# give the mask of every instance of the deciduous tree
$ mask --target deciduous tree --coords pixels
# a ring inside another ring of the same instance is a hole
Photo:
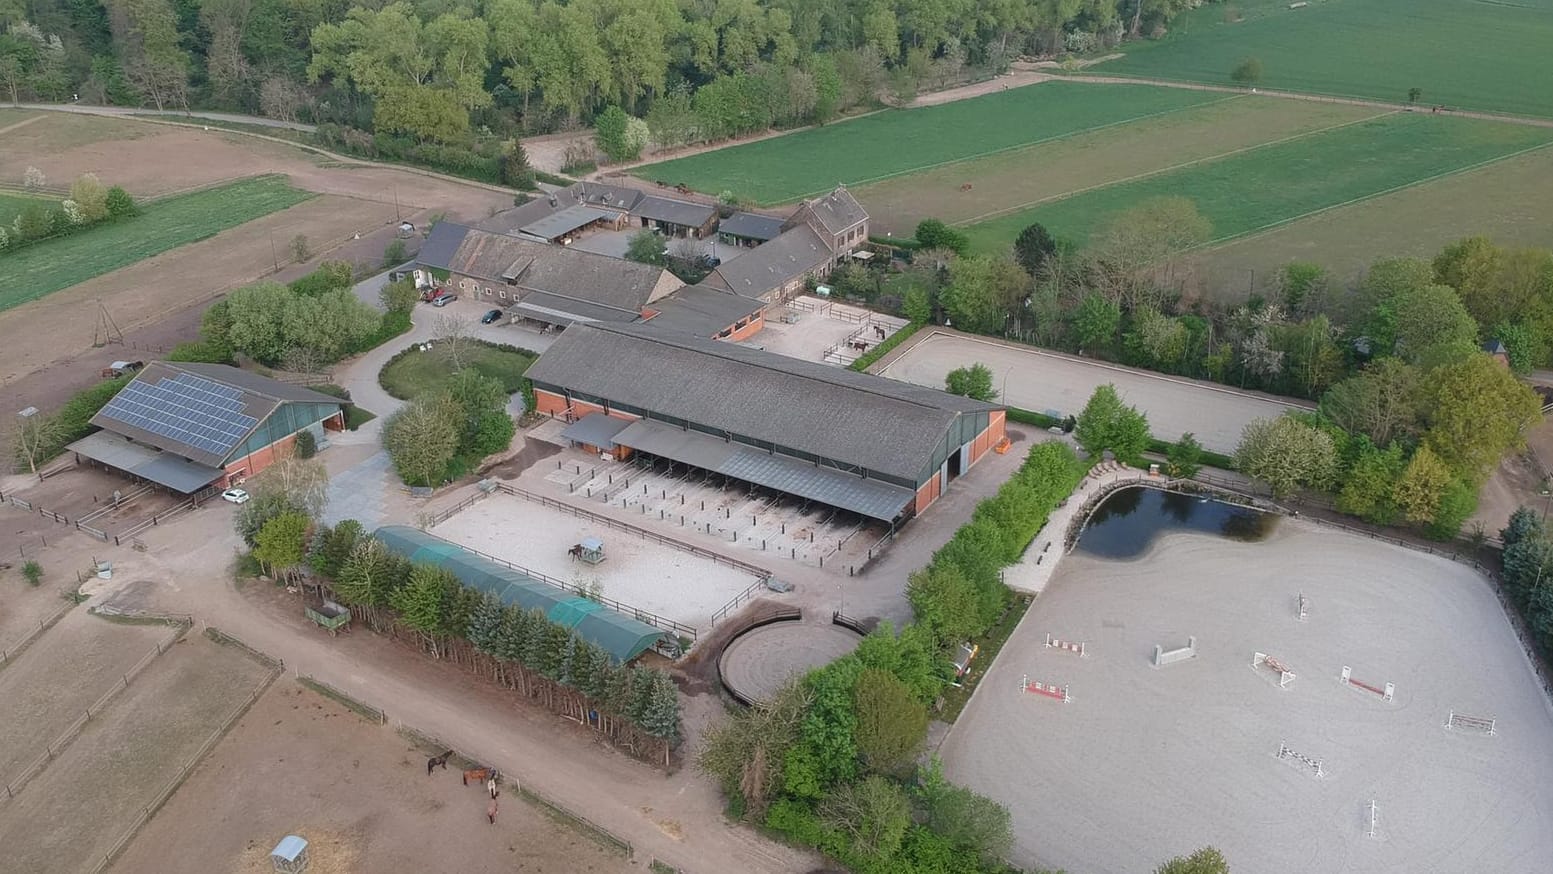
[[[993,401],[998,393],[993,387],[993,374],[985,364],[976,363],[968,367],[961,367],[951,371],[946,377],[946,389],[949,393],[984,401]]]
[[[1540,417],[1541,401],[1536,394],[1490,356],[1478,353],[1435,371],[1431,376],[1434,386],[1433,408],[1424,442],[1448,467],[1475,482],[1481,482],[1506,451],[1521,446],[1526,432]]]
[[[1386,357],[1373,362],[1360,373],[1334,385],[1321,397],[1320,408],[1323,415],[1349,433],[1366,435],[1376,446],[1387,446],[1395,440],[1415,438],[1422,430],[1424,409],[1427,400],[1421,370],[1396,358]]]
[[[829,827],[847,834],[854,850],[865,859],[882,862],[895,854],[911,822],[911,804],[903,789],[897,784],[879,775],[872,775],[859,782],[840,786],[819,805],[819,813],[822,821]]]
[[[1331,435],[1284,415],[1275,419],[1256,419],[1246,426],[1235,455],[1237,470],[1267,483],[1276,497],[1287,497],[1299,486],[1321,489],[1331,488],[1337,473],[1337,455]]]
[[[1440,506],[1441,499],[1452,480],[1452,473],[1448,466],[1426,445],[1418,449],[1410,460],[1397,481],[1393,495],[1395,503],[1407,521],[1418,523],[1426,523],[1433,520]]]
[[[257,536],[253,554],[270,573],[277,577],[291,576],[304,562],[306,537],[311,521],[307,515],[294,511],[286,511],[273,516],[264,523]]]
[[[628,243],[626,255],[627,260],[661,267],[665,260],[665,242],[663,237],[655,231],[650,229],[642,229],[631,236]]]
[[[445,394],[435,394],[412,400],[389,418],[383,429],[383,443],[401,478],[409,485],[424,486],[439,485],[458,449],[460,411]]]
[[[921,802],[928,827],[949,841],[957,851],[973,855],[985,865],[994,866],[1003,861],[1012,849],[1013,839],[1010,813],[1003,805],[963,787],[954,785],[944,777],[939,759],[935,754],[926,768],[919,772],[917,795]]]
[[[926,707],[914,697],[912,691],[890,672],[876,668],[865,668],[858,676],[853,690],[857,719],[856,731],[858,752],[869,767],[875,771],[891,773],[913,760],[925,737],[928,719]]]
[[[1179,439],[1168,447],[1166,457],[1168,471],[1172,476],[1184,478],[1194,477],[1201,469],[1204,450],[1192,432],[1184,432]]]
[[[1110,450],[1117,458],[1130,463],[1138,461],[1148,444],[1149,434],[1146,416],[1134,408],[1124,405],[1112,384],[1106,384],[1097,388],[1078,417],[1074,431],[1075,440],[1092,456],[1098,456],[1103,450]]]
[[[969,250],[969,239],[961,232],[949,227],[941,220],[930,218],[919,222],[915,230],[914,238],[922,249],[946,249],[962,256]]]

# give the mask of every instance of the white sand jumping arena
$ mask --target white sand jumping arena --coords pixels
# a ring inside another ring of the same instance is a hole
[[[1076,874],[1133,874],[1206,844],[1220,847],[1236,874],[1457,874],[1468,871],[1532,872],[1549,870],[1553,839],[1553,712],[1487,581],[1455,562],[1285,519],[1266,542],[1246,544],[1192,533],[1162,536],[1141,560],[1121,562],[1069,554],[1002,652],[941,749],[948,776],[1004,803],[1012,811],[1018,865],[1060,866]],[[1160,669],[1149,665],[1156,645],[1179,646],[1190,634],[1197,638],[1198,656]],[[1023,674],[1071,686],[1071,704],[1017,691]],[[1283,690],[1250,665],[1255,651],[1273,655],[1299,678]],[[1496,719],[1494,736],[1444,727],[1451,711]],[[1339,681],[1346,664],[1357,678],[1395,684],[1392,702]],[[1081,660],[1043,646],[1052,628],[1087,644]],[[1281,746],[1321,765],[1322,776],[1299,758],[1278,756]],[[1308,598],[1308,617],[1298,621],[1298,594]],[[1370,836],[1372,799],[1378,812],[1375,838]]]

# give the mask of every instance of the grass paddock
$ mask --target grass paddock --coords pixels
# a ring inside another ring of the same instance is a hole
[[[841,183],[855,185],[920,172],[935,167],[1227,99],[1224,94],[1127,85],[1096,89],[1086,84],[1052,81],[930,107],[886,111],[755,142],[648,165],[629,171],[639,178],[686,184],[697,190],[716,194],[726,190],[764,204],[784,203],[818,195]]]
[[[441,390],[455,373],[448,358],[434,344],[431,351],[421,352],[417,346],[413,346],[397,355],[385,365],[379,376],[380,385],[390,395],[401,400],[410,400],[422,394]],[[498,379],[509,394],[519,391],[523,375],[536,357],[512,346],[501,346],[481,341],[471,341],[470,350],[466,356],[465,366],[474,368],[485,376]]]
[[[202,240],[230,228],[295,205],[315,195],[291,187],[283,176],[259,176],[142,205],[140,215],[98,225],[68,236],[35,244],[9,255],[0,255],[0,270],[10,281],[0,288],[0,310],[8,309],[186,244]]]
[[[1223,241],[1280,225],[1323,210],[1342,206],[1534,149],[1553,142],[1553,129],[1399,112],[1307,137],[1242,152],[1229,157],[1099,188],[965,228],[976,250],[1001,251],[1031,222],[1041,222],[1054,234],[1082,244],[1104,221],[1144,200],[1158,196],[1185,195],[1194,200],[1199,210],[1213,223],[1212,240]]]
[[[1553,116],[1553,0],[1319,0],[1292,10],[1286,0],[1237,0],[1232,4],[1208,4],[1177,17],[1167,38],[1124,46],[1124,57],[1089,68],[1096,76],[1115,74],[1229,85],[1231,70],[1245,57],[1255,57],[1263,63],[1263,88],[1406,102],[1411,88],[1421,89],[1420,103],[1541,117]],[[1239,11],[1242,21],[1229,20],[1229,9]]]

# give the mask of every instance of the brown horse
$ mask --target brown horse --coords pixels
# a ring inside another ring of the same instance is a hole
[[[494,825],[499,808],[497,799],[493,796],[488,803],[487,814],[489,823]]]
[[[579,560],[582,556],[584,550],[581,544],[576,544],[567,551],[573,561]]]
[[[449,750],[438,756],[428,758],[427,765],[427,774],[429,777],[435,768],[441,766],[445,771],[448,759],[452,756],[454,751]]]

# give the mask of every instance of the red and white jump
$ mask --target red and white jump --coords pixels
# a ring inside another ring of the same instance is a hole
[[[1056,648],[1060,650],[1074,653],[1081,657],[1086,655],[1084,642],[1079,642],[1075,643],[1054,638],[1050,633],[1046,634],[1045,648]]]
[[[1285,665],[1275,658],[1261,652],[1254,652],[1251,666],[1254,671],[1258,671],[1264,667],[1278,674],[1277,686],[1281,689],[1287,689],[1296,678],[1295,674]]]
[[[1394,684],[1387,682],[1381,688],[1352,678],[1350,667],[1345,665],[1341,671],[1340,678],[1341,682],[1352,687],[1378,695],[1385,701],[1389,702],[1393,700],[1395,691]]]
[[[1021,692],[1037,694],[1067,703],[1071,701],[1067,685],[1058,686],[1054,684],[1048,684],[1030,680],[1028,676],[1024,674],[1021,685]]]

